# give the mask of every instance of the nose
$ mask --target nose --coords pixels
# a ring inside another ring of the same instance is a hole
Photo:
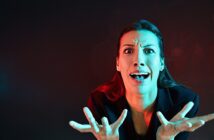
[[[140,66],[144,66],[144,63],[142,62],[134,62],[134,66],[136,67]]]
[[[134,63],[134,65],[135,67],[140,66],[144,66],[144,63]]]
[[[134,63],[133,63],[135,67],[144,66],[145,64],[145,60],[144,55],[142,51],[143,50],[138,50],[140,51],[137,51],[134,57]]]

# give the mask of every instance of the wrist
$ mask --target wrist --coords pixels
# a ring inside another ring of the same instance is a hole
[[[173,136],[168,136],[156,135],[156,139],[159,140],[174,140],[175,137]]]

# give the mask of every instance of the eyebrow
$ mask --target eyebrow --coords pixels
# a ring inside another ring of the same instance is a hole
[[[132,44],[125,44],[121,46],[124,46],[122,47],[128,46],[132,47],[136,45]]]
[[[136,46],[133,44],[125,44],[121,46],[125,47],[126,46],[132,47]],[[146,44],[148,45],[144,45],[143,48],[150,47],[150,46],[154,46],[154,44]]]

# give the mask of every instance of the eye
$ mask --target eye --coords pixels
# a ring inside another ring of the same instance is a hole
[[[145,48],[144,51],[145,54],[152,54],[156,52],[151,48]]]
[[[129,54],[133,53],[133,49],[131,48],[128,48],[124,49],[123,53],[124,51],[124,54]]]

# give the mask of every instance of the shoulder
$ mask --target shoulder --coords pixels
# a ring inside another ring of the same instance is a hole
[[[92,102],[100,105],[109,103],[110,101],[108,98],[107,93],[102,92],[98,91],[95,91],[91,93],[88,99],[89,100],[93,101]]]
[[[88,106],[96,120],[99,120],[97,121],[101,120],[102,115],[103,117],[105,105],[106,103],[106,99],[104,93],[100,92],[92,92],[89,97],[87,103],[87,108]]]
[[[96,91],[91,93],[88,100],[87,105],[91,111],[98,122],[100,121],[103,116],[106,116],[109,120],[111,123],[115,121],[119,116],[122,111],[126,106],[126,102],[124,98],[124,96],[122,96],[116,100],[111,100],[111,98],[109,98],[108,93],[100,92],[101,91]]]
[[[173,87],[161,89],[160,93],[162,93],[163,94],[159,94],[158,105],[158,109],[159,109],[165,113],[168,114],[167,117],[168,119],[172,117],[180,111],[188,102],[192,101],[194,104],[193,108],[191,109],[187,115],[189,117],[193,117],[197,113],[199,105],[199,96],[189,88],[186,87],[182,85],[178,85]]]
[[[93,91],[91,93],[89,97],[89,100],[91,100],[98,105],[101,105],[114,104],[124,96],[124,94],[123,90],[119,90],[122,89],[117,87],[119,86],[115,86],[115,85],[111,83],[106,83],[108,84],[104,84],[100,86]]]
[[[106,95],[106,93],[102,92],[95,91],[95,92],[90,93],[90,95],[88,99],[87,105],[90,107],[91,106],[102,106],[108,102]]]
[[[182,102],[193,101],[199,98],[198,94],[196,92],[192,91],[193,90],[182,85],[177,85],[179,86],[175,86],[167,89],[170,95],[172,100],[174,101],[172,102]]]

